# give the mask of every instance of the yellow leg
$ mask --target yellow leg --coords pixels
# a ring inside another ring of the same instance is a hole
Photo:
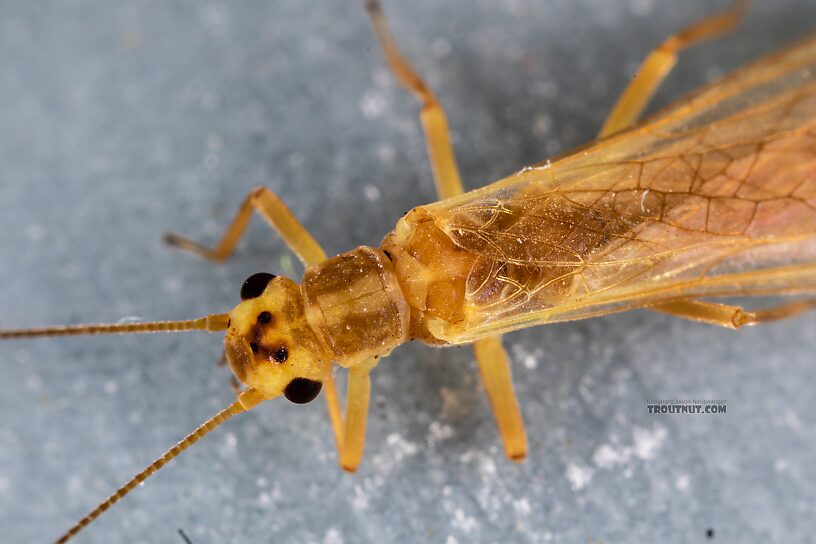
[[[364,446],[371,386],[370,379],[370,371],[377,365],[378,360],[371,358],[349,369],[346,402],[346,412],[342,443],[340,449],[340,464],[343,469],[350,472],[356,471],[364,454]]]
[[[377,365],[378,360],[371,358],[349,369],[346,399],[346,410],[344,419],[334,381],[331,376],[324,384],[327,406],[335,440],[341,467],[345,470],[351,472],[356,471],[363,457],[370,395],[370,371]]]
[[[816,309],[816,300],[810,299],[792,301],[775,307],[753,311],[746,311],[739,307],[716,303],[694,300],[680,300],[661,304],[650,307],[652,310],[690,320],[736,329],[746,325],[753,325],[777,320],[795,316],[807,311]]]
[[[437,191],[441,199],[449,198],[461,194],[463,190],[455,158],[450,140],[446,117],[442,108],[430,89],[422,79],[411,67],[401,54],[387,24],[378,0],[366,0],[366,9],[370,17],[372,25],[390,68],[398,80],[423,103],[420,116]]]
[[[342,413],[335,383],[331,374],[324,384],[324,394],[326,399],[327,409],[329,416],[335,441],[336,448],[339,456],[343,442],[343,424]]]
[[[527,441],[524,425],[513,388],[510,366],[506,352],[502,345],[500,336],[482,339],[474,344],[474,349],[478,363],[483,383],[493,410],[500,433],[503,438],[506,456],[515,461],[522,461],[527,455]]]
[[[427,85],[402,56],[394,39],[390,32],[378,1],[366,0],[366,7],[376,34],[391,69],[399,81],[419,99],[422,104],[420,116],[426,139],[429,157],[439,198],[444,199],[463,194],[463,189],[450,139],[446,118],[443,109]],[[526,456],[527,446],[524,425],[512,385],[509,360],[498,336],[474,342],[474,349],[484,385],[496,418],[507,456],[514,460],[522,460]]]
[[[316,264],[326,259],[325,252],[274,192],[262,187],[253,190],[245,199],[231,224],[227,229],[220,243],[214,248],[207,247],[173,233],[168,233],[164,236],[166,242],[183,250],[192,252],[210,260],[221,262],[227,259],[232,253],[245,230],[253,210],[257,211],[281,236],[288,246],[307,267]]]
[[[687,47],[730,31],[738,25],[746,13],[749,5],[749,0],[735,0],[725,12],[703,19],[671,36],[647,56],[633,79],[619,99],[600,132],[598,137],[605,137],[625,129],[633,125],[658,87],[676,63],[678,53]]]

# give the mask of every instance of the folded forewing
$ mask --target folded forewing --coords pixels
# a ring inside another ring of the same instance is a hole
[[[448,341],[465,341],[490,331],[498,332],[538,323],[586,317],[678,297],[816,291],[816,35],[784,51],[761,60],[700,91],[627,132],[590,145],[551,163],[539,164],[482,189],[425,207],[439,227],[461,248],[477,256],[466,285],[465,322],[449,333]]]

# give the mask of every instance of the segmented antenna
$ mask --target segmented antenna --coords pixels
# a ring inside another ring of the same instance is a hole
[[[122,486],[87,515],[79,521],[57,540],[57,544],[64,544],[73,537],[136,487],[192,445],[228,419],[237,414],[249,410],[264,399],[256,390],[250,389],[241,394],[237,400],[201,425],[139,473]]]
[[[89,324],[0,330],[0,339],[16,339],[42,337],[105,334],[149,333],[158,332],[175,332],[197,330],[206,330],[212,332],[226,329],[228,322],[228,314],[215,314],[204,317],[190,320],[111,324]]]

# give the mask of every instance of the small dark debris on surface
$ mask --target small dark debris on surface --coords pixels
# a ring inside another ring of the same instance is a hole
[[[180,536],[184,542],[186,544],[193,544],[192,540],[187,536],[183,529],[179,528],[177,531]]]

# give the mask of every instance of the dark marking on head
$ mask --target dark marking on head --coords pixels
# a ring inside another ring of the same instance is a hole
[[[284,396],[290,401],[297,404],[304,404],[316,399],[322,388],[322,383],[317,381],[311,380],[304,378],[295,378],[287,385],[284,391]]]
[[[266,324],[270,323],[272,320],[272,314],[268,311],[263,311],[258,314],[257,319],[259,323]]]
[[[268,283],[277,276],[269,273],[256,273],[246,279],[241,288],[240,295],[242,300],[246,300],[259,297],[263,293]]]
[[[383,252],[387,258],[391,261],[393,261],[393,258],[390,252],[386,250],[383,250]]]
[[[263,326],[256,324],[251,329],[247,337],[252,352],[260,359],[277,363],[283,363],[288,359],[289,355],[287,345],[283,342],[275,342],[268,340],[264,341]],[[262,314],[268,314],[271,321],[273,318],[269,312],[261,312],[258,317],[258,321],[263,321]]]
[[[285,345],[281,345],[273,349],[272,354],[272,358],[278,363],[282,363],[287,360],[289,355],[288,350]]]

